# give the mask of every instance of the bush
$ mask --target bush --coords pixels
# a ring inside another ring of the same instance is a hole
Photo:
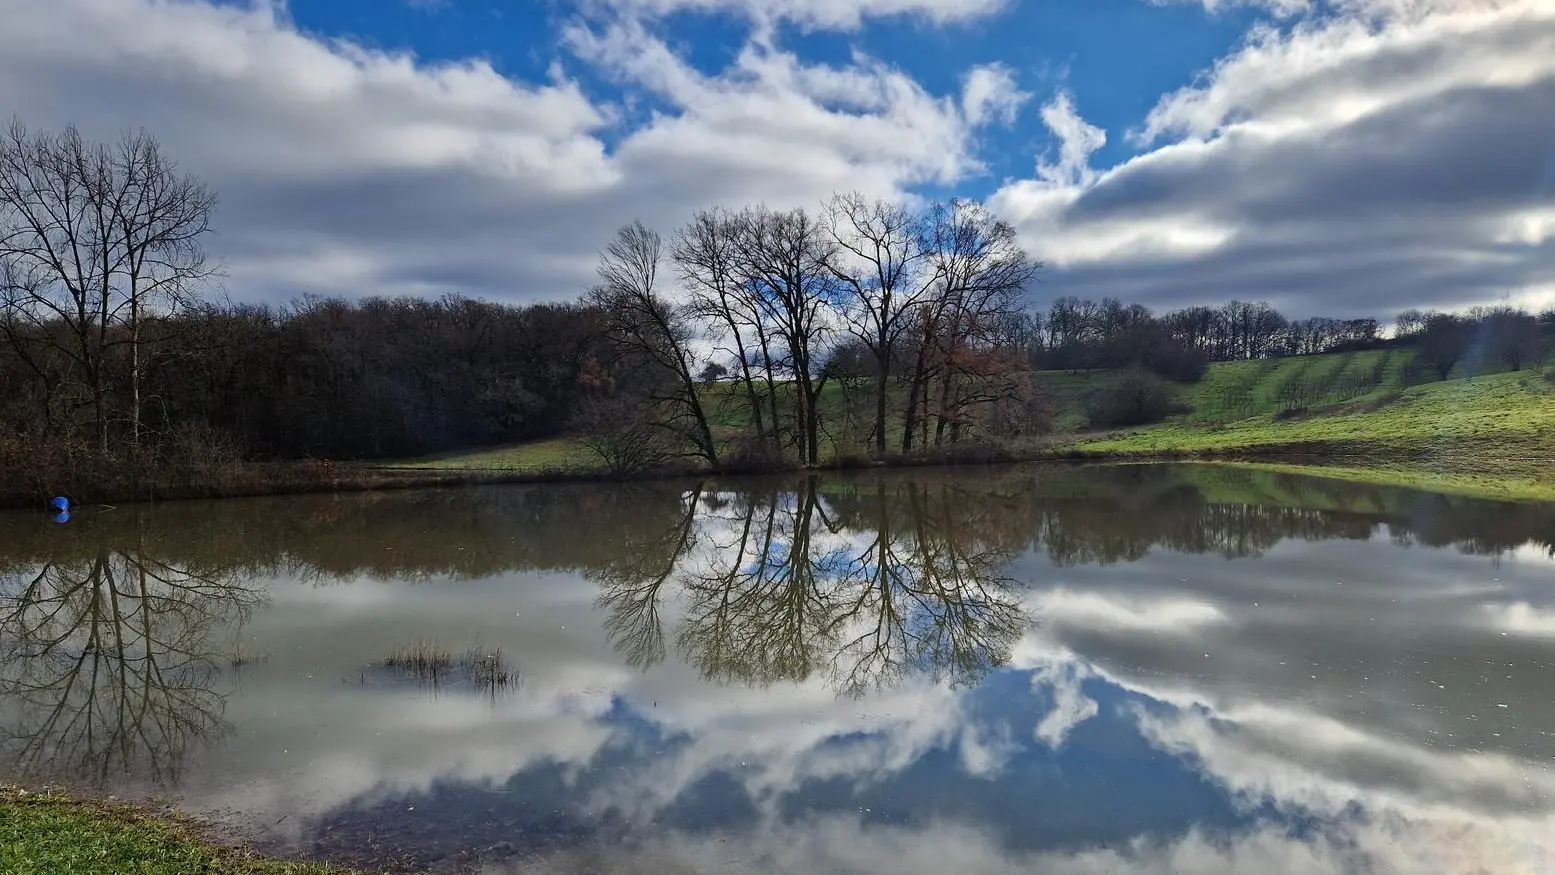
[[[1205,376],[1209,366],[1209,357],[1207,353],[1199,349],[1185,345],[1173,343],[1158,349],[1146,358],[1145,363],[1150,371],[1169,380],[1188,383],[1197,383]]]
[[[1086,414],[1091,426],[1101,428],[1140,425],[1158,422],[1183,409],[1176,401],[1169,383],[1157,376],[1141,369],[1134,368],[1123,372],[1111,386],[1093,393],[1086,403]]]
[[[744,434],[734,440],[732,447],[720,455],[719,466],[720,470],[726,473],[765,473],[785,469],[785,460],[781,449],[771,440],[755,434]]]
[[[581,435],[581,443],[600,460],[611,474],[622,476],[637,474],[662,467],[675,456],[664,429],[655,424],[655,412],[647,402],[623,396],[604,397],[592,396],[581,402],[573,423]]]

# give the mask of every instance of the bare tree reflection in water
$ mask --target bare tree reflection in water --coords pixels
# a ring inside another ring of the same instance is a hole
[[[175,565],[147,553],[140,538],[97,548],[54,557],[33,568],[0,574],[0,716],[4,717],[0,749],[12,763],[12,774],[60,780],[105,782],[116,777],[175,782],[185,757],[195,745],[225,733],[224,696],[216,687],[225,664],[233,661],[233,648],[219,633],[237,633],[261,598],[230,567]]]
[[[1008,660],[1011,649],[1031,622],[1021,606],[1017,584],[1003,572],[1017,551],[978,540],[973,496],[951,486],[929,487],[911,481],[877,482],[858,497],[846,526],[820,494],[814,477],[776,488],[684,504],[682,515],[652,563],[653,575],[593,574],[603,588],[598,603],[609,611],[606,631],[631,664],[646,667],[664,658],[664,632],[658,606],[670,581],[687,604],[674,638],[678,653],[708,680],[763,685],[822,677],[841,695],[854,696],[916,676],[957,684],[973,683]]]
[[[833,665],[840,670],[839,689],[856,695],[914,672],[956,686],[979,681],[987,672],[1007,662],[1012,647],[1032,622],[1019,602],[1016,582],[1004,572],[1018,554],[977,540],[976,501],[964,491],[944,483],[936,488],[910,483],[899,485],[892,496],[883,483],[875,485],[874,539],[838,581],[848,627],[860,631],[844,642]]]
[[[606,611],[604,630],[632,667],[645,668],[662,660],[666,652],[662,624],[659,617],[660,591],[676,570],[678,559],[696,544],[695,511],[703,494],[703,487],[698,483],[683,503],[684,512],[661,527],[651,527],[643,534],[635,526],[623,529],[632,537],[629,549],[613,551],[601,564],[586,571],[586,575],[601,584],[603,591],[595,606]]]

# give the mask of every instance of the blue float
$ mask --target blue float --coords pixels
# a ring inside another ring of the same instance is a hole
[[[70,508],[70,503],[68,498],[63,496],[56,496],[50,500],[49,504],[52,509],[57,512],[68,512]]]

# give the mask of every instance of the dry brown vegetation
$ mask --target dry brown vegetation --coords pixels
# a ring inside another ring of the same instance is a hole
[[[419,639],[394,647],[380,663],[382,667],[425,684],[436,686],[461,683],[475,690],[493,694],[511,690],[520,683],[520,675],[516,667],[504,658],[501,648],[487,649],[477,642],[455,657],[454,652],[436,639]]]

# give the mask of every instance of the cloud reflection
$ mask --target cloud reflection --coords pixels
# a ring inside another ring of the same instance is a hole
[[[248,627],[276,656],[247,675],[225,714],[242,732],[187,768],[177,787],[189,805],[286,819],[270,840],[324,855],[359,846],[362,834],[391,835],[423,865],[484,864],[499,872],[656,871],[968,872],[1534,872],[1552,845],[1555,705],[1542,692],[1555,656],[1542,625],[1555,611],[1546,541],[1552,511],[1195,466],[1178,470],[1062,469],[971,477],[895,476],[591,489],[499,490],[447,504],[432,494],[360,509],[375,520],[345,539],[302,525],[229,547],[278,582]],[[521,664],[527,685],[501,702],[352,684],[358,667],[410,635],[499,644]],[[160,542],[164,553],[220,552],[219,531]],[[442,541],[394,540],[419,527]]]

